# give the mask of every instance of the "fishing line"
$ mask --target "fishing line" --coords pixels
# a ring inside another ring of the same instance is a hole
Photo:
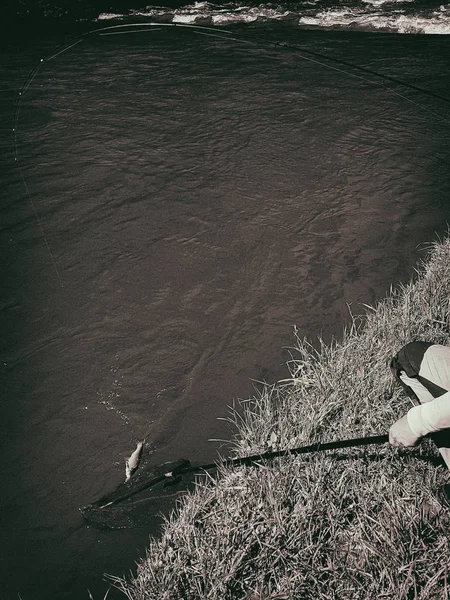
[[[120,35],[130,34],[141,33],[148,33],[148,30],[141,29],[143,30],[137,30],[133,31],[131,30],[125,31],[119,32],[121,31],[116,32],[104,33],[100,33],[99,36],[101,37],[105,36]],[[154,30],[158,30],[161,28],[156,26],[155,25]]]
[[[306,56],[302,56],[303,59],[309,62],[315,63],[330,69],[349,76],[374,85],[380,85],[387,91],[401,98],[438,118],[442,118],[442,115],[440,115],[411,99],[403,95],[397,91],[387,87],[385,83],[378,84],[360,75],[352,73],[331,65],[326,65],[320,61]],[[392,78],[388,78],[392,81],[410,87],[408,84]],[[413,89],[427,93],[426,90],[423,90],[414,86]],[[445,101],[445,98],[435,95],[433,96]],[[384,78],[384,75],[374,74]],[[359,68],[358,66],[350,65],[355,68]],[[304,50],[300,50],[301,53]]]
[[[57,265],[41,220],[38,213],[36,206],[31,196],[19,159],[19,146],[17,134],[22,100],[25,95],[43,63],[48,62],[53,59],[82,42],[84,38],[78,38],[74,41],[70,41],[56,47],[57,53],[54,48],[50,53],[43,57],[29,74],[18,94],[14,114],[13,140],[14,156],[15,163],[18,167],[21,179],[28,199],[32,207],[34,215],[54,268],[61,287],[64,287]]]
[[[57,265],[41,220],[39,216],[38,211],[29,191],[19,159],[18,145],[18,137],[17,137],[21,106],[23,98],[43,64],[52,60],[66,52],[83,41],[89,36],[97,34],[100,35],[113,35],[113,32],[107,34],[99,32],[129,27],[134,29],[133,33],[140,32],[146,32],[148,27],[155,29],[159,29],[164,24],[150,23],[142,23],[140,24],[126,24],[91,30],[84,34],[76,38],[72,38],[68,41],[58,46],[41,59],[35,67],[30,72],[18,94],[14,114],[13,138],[14,158],[15,162],[18,167],[21,179],[23,183],[26,195],[32,207],[34,215],[59,281],[61,286],[64,287]],[[217,31],[213,28],[203,27],[212,31]],[[181,28],[185,24],[177,24]],[[126,32],[120,30],[117,34]],[[185,27],[190,27],[186,23]],[[224,33],[228,30],[222,30]],[[136,31],[137,27],[141,28]]]
[[[126,24],[107,27],[90,31],[86,35],[90,35],[100,31],[107,31],[111,29],[118,29],[126,27],[140,27],[144,26],[149,27],[181,27],[192,29],[197,33],[201,33],[206,30],[214,32],[210,37],[216,37],[220,39],[232,40],[237,42],[250,44],[256,46],[265,45],[284,48],[300,53],[305,60],[309,60],[305,55],[306,54],[331,62],[352,68],[377,77],[390,82],[395,83],[448,103],[450,103],[450,98],[441,95],[437,93],[388,75],[379,73],[369,68],[359,65],[318,52],[285,42],[270,41],[266,40],[263,41],[251,40],[241,36],[237,36],[233,31],[221,28],[214,28],[201,25],[177,23],[166,23],[150,22],[147,24]],[[309,59],[312,63],[313,61],[322,66],[376,85],[376,83],[368,79],[332,66],[322,62]],[[221,36],[222,33],[234,35]],[[395,93],[395,90],[389,90]]]
[[[386,86],[385,81],[397,84],[445,102],[450,104],[450,99],[434,92],[409,83],[391,76],[379,73],[369,68],[354,64],[344,60],[335,58],[322,53],[306,49],[286,42],[268,41],[262,42],[248,39],[241,36],[236,36],[231,30],[214,28],[200,25],[177,23],[164,23],[150,22],[146,24],[125,24],[112,26],[90,31],[86,36],[101,31],[107,31],[111,29],[134,28],[145,26],[157,28],[166,27],[181,27],[192,29],[196,34],[244,43],[256,46],[266,45],[278,48],[284,48],[300,54],[302,59],[371,84],[383,87],[386,91],[395,95],[439,119],[443,118],[443,116],[393,89]],[[362,76],[322,62],[322,60],[336,63],[382,79],[383,83],[378,83]],[[131,31],[119,31],[114,34],[128,33]],[[100,33],[99,36],[112,35],[107,33]],[[141,29],[137,32],[145,32],[145,29]],[[208,33],[204,31],[211,31],[214,33]],[[219,35],[223,33],[227,36]]]
[[[42,235],[45,242],[46,246],[54,267],[62,289],[64,287],[52,252],[47,238],[43,228],[42,223],[38,215],[35,204],[31,197],[29,190],[22,172],[21,174],[21,178],[23,182],[28,198],[32,206],[34,214]]]
[[[374,85],[380,85],[387,91],[397,96],[429,113],[438,118],[442,118],[442,116],[413,100],[390,88],[386,87],[385,83],[379,84],[362,76],[324,63],[318,60],[304,55],[307,54],[327,60],[362,71],[368,74],[381,78],[386,81],[393,82],[443,101],[450,104],[450,99],[430,91],[390,76],[378,73],[368,68],[353,64],[343,60],[330,57],[324,54],[312,51],[296,46],[282,42],[276,42],[268,41],[267,44],[277,47],[281,47],[298,52],[302,55],[303,60],[313,63],[349,76]],[[238,37],[224,37],[217,34],[210,34],[197,30],[196,33],[200,33],[206,36],[215,37],[255,45],[255,46],[262,44],[256,41]]]
[[[393,82],[414,90],[444,101],[450,104],[450,98],[445,97],[433,92],[391,76],[379,73],[369,68],[354,64],[344,60],[345,59],[339,59],[314,51],[305,49],[301,47],[283,42],[270,42],[276,45],[285,47],[291,50],[296,50],[302,53],[323,58],[329,61],[356,69],[383,79],[388,81]]]
[[[70,45],[58,52],[45,59],[46,63],[47,62],[51,60],[56,57],[65,52],[76,45],[82,42],[84,40],[81,38],[79,39]],[[41,62],[45,61],[44,60],[43,58]]]
[[[384,89],[389,92],[393,93],[411,104],[427,112],[437,118],[441,119],[444,117],[443,116],[439,114],[411,99],[406,96],[383,85]]]
[[[19,119],[22,100],[42,65],[56,58],[79,44],[90,36],[98,36],[119,35],[129,33],[144,33],[150,30],[160,29],[164,27],[184,28],[193,30],[195,33],[211,37],[259,46],[265,45],[288,50],[299,54],[303,60],[307,61],[374,85],[382,86],[387,91],[399,97],[420,109],[438,118],[443,117],[427,107],[391,88],[386,86],[386,82],[393,83],[450,104],[450,98],[442,96],[437,93],[388,75],[379,73],[369,68],[354,64],[342,59],[335,58],[319,52],[285,42],[251,40],[241,36],[237,36],[233,31],[222,28],[183,23],[167,23],[149,22],[147,23],[135,23],[115,25],[93,29],[76,38],[71,39],[52,50],[49,54],[42,58],[30,73],[19,92],[16,104],[13,133],[13,141],[15,162],[19,164],[18,140],[17,136]],[[28,198],[32,206],[34,214],[62,288],[62,281],[41,220],[26,183],[22,168],[18,164],[22,181]],[[380,83],[330,64],[330,62],[347,67],[383,80]]]

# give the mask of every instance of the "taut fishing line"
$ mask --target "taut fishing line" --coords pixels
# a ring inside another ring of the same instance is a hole
[[[41,65],[50,61],[61,55],[82,42],[87,38],[95,35],[102,36],[121,35],[131,33],[147,33],[150,29],[157,30],[165,27],[188,28],[201,35],[234,41],[240,43],[245,43],[260,47],[264,45],[288,50],[299,55],[302,59],[374,85],[381,86],[389,92],[395,95],[438,118],[442,116],[410,98],[391,88],[386,87],[386,83],[393,83],[450,104],[450,99],[434,92],[409,83],[391,76],[379,73],[371,69],[295,45],[284,42],[251,40],[226,29],[193,24],[148,22],[116,25],[91,30],[58,46],[45,56],[39,62],[29,74],[18,94],[15,111],[13,134],[14,156],[27,197],[30,203],[60,284],[63,288],[63,283],[41,219],[39,213],[30,193],[19,161],[18,126],[21,106],[23,98],[37,74]],[[330,64],[331,62],[364,73],[361,75]],[[363,75],[369,75],[378,78],[380,82],[371,80]]]
[[[410,99],[396,91],[386,87],[384,82],[388,82],[395,83],[410,89],[424,94],[450,104],[450,99],[433,92],[391,76],[379,73],[371,69],[354,64],[347,61],[329,56],[325,54],[307,49],[297,45],[281,42],[266,40],[262,42],[248,39],[242,36],[237,36],[231,30],[214,28],[200,25],[175,23],[163,23],[151,22],[142,24],[127,24],[112,26],[91,31],[86,34],[87,35],[112,29],[119,29],[125,27],[140,27],[144,26],[157,28],[168,27],[182,27],[192,29],[197,33],[202,34],[206,36],[235,41],[241,43],[246,43],[255,46],[260,46],[265,45],[277,48],[283,48],[299,53],[303,59],[324,67],[375,85],[381,85],[390,92],[429,112],[438,118],[442,118],[442,115],[437,114],[420,104]],[[318,58],[354,69],[381,79],[383,83],[379,84],[364,77],[319,61]],[[129,31],[118,31],[113,34],[129,33]],[[110,33],[99,33],[100,36],[113,35]],[[146,32],[144,28],[137,32]],[[222,33],[231,34],[223,36]],[[309,56],[317,57],[315,59],[309,57]],[[215,33],[205,33],[211,31]]]
[[[55,259],[35,204],[30,193],[19,159],[19,147],[17,135],[18,131],[18,124],[20,115],[21,103],[24,96],[37,74],[40,67],[43,63],[48,62],[59,55],[68,50],[82,41],[82,39],[78,39],[69,45],[64,44],[56,48],[61,50],[55,53],[54,50],[44,58],[41,58],[39,62],[29,74],[22,87],[19,93],[15,108],[14,117],[13,137],[14,157],[15,164],[18,164],[20,176],[28,199],[32,207],[34,215],[47,249],[61,287],[64,287]]]

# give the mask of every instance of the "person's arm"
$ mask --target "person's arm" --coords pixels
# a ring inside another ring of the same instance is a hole
[[[408,411],[407,416],[408,424],[414,434],[419,437],[443,429],[450,428],[450,391],[429,402],[412,408]]]
[[[447,393],[429,402],[411,408],[408,413],[392,425],[389,431],[389,437],[390,443],[396,446],[413,446],[420,438],[429,433],[442,430],[450,427],[450,392]]]

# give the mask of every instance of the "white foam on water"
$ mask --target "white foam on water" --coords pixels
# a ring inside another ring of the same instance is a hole
[[[396,20],[396,25],[400,33],[420,33],[438,35],[443,35],[450,34],[450,19],[448,16],[445,20],[437,18],[425,19],[420,17],[410,18],[403,16],[399,16]]]
[[[211,19],[213,23],[222,24],[237,22],[248,23],[253,22],[259,19],[274,20],[278,20],[283,18],[290,14],[289,11],[282,11],[272,8],[267,8],[263,5],[256,7],[251,7],[244,5],[235,7],[231,10],[228,8],[219,8],[206,2],[198,2],[191,6],[187,6],[174,12],[173,18],[173,22],[186,23],[195,23],[197,19],[207,17]]]
[[[330,10],[319,13],[313,17],[301,17],[298,24],[320,27],[332,28],[335,27],[348,27],[375,30],[388,30],[394,32],[406,34],[424,34],[443,35],[450,34],[450,16],[449,12],[446,8],[441,6],[440,12],[434,12],[431,17],[427,18],[415,15],[405,15],[401,14],[393,15],[387,15],[380,12],[375,12],[368,14],[364,11],[342,11]]]
[[[98,21],[108,20],[119,19],[123,18],[123,16],[122,14],[110,13],[101,13],[97,18]]]
[[[298,25],[305,27],[336,28],[370,30],[383,30],[406,34],[450,34],[450,5],[444,5],[430,14],[404,14],[401,5],[414,3],[414,0],[362,0],[366,6],[361,8],[352,8],[330,9],[302,16],[300,12],[294,12],[283,7],[263,4],[253,7],[243,4],[217,6],[205,1],[199,2],[174,10],[162,7],[148,7],[144,10],[130,11],[133,15],[153,18],[164,17],[172,17],[172,23],[194,24],[202,19],[209,19],[213,24],[220,25],[239,23],[251,23],[256,21],[292,19],[298,18]],[[99,21],[122,19],[124,15],[113,13],[103,13],[98,16]],[[398,9],[386,11],[384,5],[398,5]],[[315,1],[304,3],[314,5]]]
[[[273,19],[276,20],[281,19],[293,13],[287,10],[282,12],[275,9],[269,8],[265,8],[262,6],[250,10],[249,12],[257,16],[257,18]]]
[[[202,2],[195,2],[194,4],[194,8],[199,9],[204,8],[208,8],[210,5],[211,4],[206,1]]]
[[[194,14],[175,14],[172,21],[175,23],[183,23],[190,24],[195,23],[195,22],[201,15],[197,13],[192,13]]]
[[[328,27],[349,25],[357,22],[358,19],[361,19],[361,15],[356,14],[358,12],[334,10],[331,9],[326,11],[320,12],[314,16],[306,17],[301,17],[299,21],[300,24],[304,24],[317,26]],[[366,13],[361,11],[362,15]]]
[[[237,22],[244,22],[249,23],[257,20],[258,16],[248,14],[246,15],[243,13],[238,14],[232,13],[227,13],[223,14],[219,14],[213,15],[212,19],[214,24],[223,24]]]
[[[366,4],[368,4],[374,6],[381,6],[385,4],[399,4],[412,3],[416,0],[361,0]]]

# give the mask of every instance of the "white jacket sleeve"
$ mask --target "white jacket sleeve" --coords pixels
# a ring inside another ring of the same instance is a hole
[[[409,410],[407,414],[407,420],[410,428],[414,435],[421,437],[429,433],[448,428],[450,428],[450,391],[433,400],[414,407]]]

